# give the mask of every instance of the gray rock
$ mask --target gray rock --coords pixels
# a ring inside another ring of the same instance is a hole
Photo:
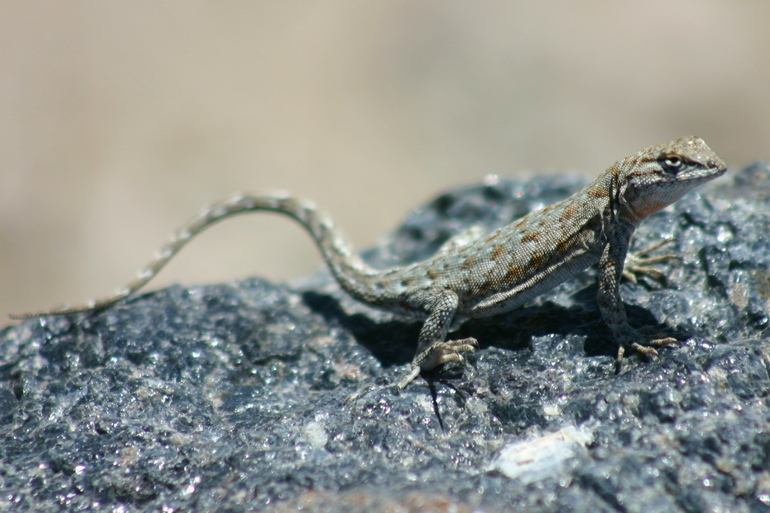
[[[406,373],[420,327],[353,302],[323,272],[288,286],[257,279],[211,286],[175,287],[144,294],[97,314],[27,320],[0,333],[0,511],[290,511],[302,506],[304,511],[548,511],[571,512],[637,511],[769,511],[770,501],[770,422],[768,360],[770,281],[770,168],[757,163],[687,197],[644,223],[634,244],[638,249],[670,234],[677,240],[664,249],[682,258],[658,265],[671,278],[667,287],[648,280],[621,286],[632,325],[654,325],[684,341],[679,346],[662,349],[659,360],[632,355],[616,375],[614,365],[615,346],[595,304],[595,270],[589,271],[521,309],[505,315],[465,323],[455,336],[475,336],[483,346],[467,367],[452,366],[429,374],[399,393],[393,385]],[[492,229],[571,193],[582,184],[575,178],[555,177],[518,181],[499,179],[477,186],[454,189],[415,211],[395,234],[365,256],[376,266],[389,266],[426,258],[453,234],[476,224]]]

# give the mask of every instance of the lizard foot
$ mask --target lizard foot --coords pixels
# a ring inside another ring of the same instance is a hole
[[[672,254],[667,254],[648,258],[648,254],[673,241],[673,237],[664,238],[645,248],[627,255],[622,275],[622,277],[635,284],[638,282],[638,275],[645,274],[664,285],[667,285],[667,279],[665,274],[650,265],[669,260],[681,260],[681,258]]]
[[[649,335],[651,339],[647,336],[639,332],[636,333],[640,337],[638,341],[628,341],[621,343],[618,352],[616,362],[616,369],[619,373],[623,358],[627,349],[632,349],[647,356],[658,356],[658,352],[656,348],[670,345],[678,343],[679,341],[662,333],[657,333]],[[642,332],[649,332],[649,329],[643,329]]]
[[[457,362],[464,363],[466,359],[459,353],[466,352],[474,352],[478,345],[478,341],[474,338],[469,338],[440,342],[436,342],[419,354],[415,356],[411,364],[411,370],[409,374],[397,384],[399,389],[403,389],[415,379],[417,378],[422,370],[430,370],[442,364],[453,361]]]

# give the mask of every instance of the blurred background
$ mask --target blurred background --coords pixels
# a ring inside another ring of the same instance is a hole
[[[376,2],[303,0],[203,2],[198,0],[45,2],[40,0],[5,0],[0,7],[0,315],[81,302],[123,286],[178,226],[193,216],[204,205],[239,191],[286,189],[314,200],[332,214],[360,248],[367,247],[398,225],[412,207],[451,186],[477,182],[486,174],[513,175],[570,172],[593,177],[630,152],[682,135],[700,135],[735,168],[770,155],[770,1],[656,0],[641,2],[606,0],[517,2],[441,0]],[[289,220],[266,214],[232,219],[203,234],[179,255],[151,286],[215,282],[255,275],[282,280],[310,273],[321,263],[306,234]]]

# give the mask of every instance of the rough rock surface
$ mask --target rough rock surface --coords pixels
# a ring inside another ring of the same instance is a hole
[[[643,224],[634,245],[637,249],[672,234],[677,240],[660,251],[677,253],[682,259],[658,265],[671,279],[666,287],[650,281],[621,285],[632,325],[653,324],[684,341],[677,347],[664,348],[659,359],[631,356],[617,375],[614,366],[615,347],[595,305],[595,270],[591,270],[516,312],[464,324],[456,336],[476,336],[483,346],[467,368],[452,367],[427,375],[400,392],[393,386],[406,372],[420,327],[352,302],[323,272],[288,287],[258,279],[211,286],[174,287],[142,295],[99,314],[29,320],[0,333],[0,511],[296,511],[360,511],[757,512],[770,510],[770,419],[768,363],[770,275],[770,168],[759,163],[691,194]],[[558,177],[519,181],[490,179],[483,185],[454,189],[415,211],[397,232],[367,256],[375,265],[388,266],[426,258],[452,234],[477,223],[491,229],[569,194],[581,185],[577,179]]]

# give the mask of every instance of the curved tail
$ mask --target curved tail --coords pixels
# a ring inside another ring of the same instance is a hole
[[[108,307],[138,291],[160,271],[176,253],[199,233],[219,221],[235,215],[261,211],[270,211],[286,215],[298,221],[312,236],[329,268],[342,287],[353,296],[365,301],[373,295],[367,279],[380,273],[366,264],[355,252],[350,242],[338,228],[329,216],[318,210],[312,202],[287,195],[276,194],[258,195],[239,195],[220,203],[212,205],[203,210],[201,214],[177,231],[168,242],[157,253],[155,258],[139,272],[132,282],[108,296],[82,305],[51,310],[11,315],[11,319],[23,319],[47,315],[61,315],[101,309]]]

